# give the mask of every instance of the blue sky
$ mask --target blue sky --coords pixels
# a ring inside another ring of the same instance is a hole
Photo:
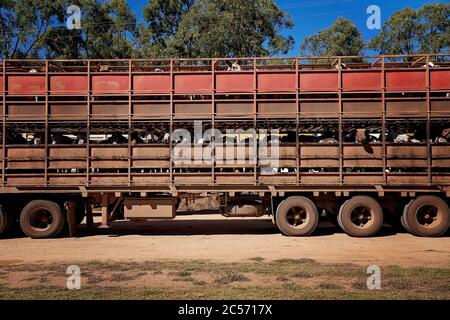
[[[390,15],[397,11],[407,7],[416,9],[427,3],[444,2],[444,1],[408,0],[314,0],[276,0],[276,2],[282,10],[290,14],[294,21],[294,28],[283,33],[288,34],[293,36],[296,42],[294,49],[288,54],[291,56],[299,55],[299,46],[305,36],[311,35],[322,29],[329,27],[340,16],[348,18],[355,24],[362,33],[365,41],[370,39],[378,34],[379,30],[369,30],[366,25],[366,21],[369,16],[365,10],[371,5],[378,5],[381,9],[381,18],[382,22],[388,19]],[[142,7],[148,3],[148,0],[128,0],[129,5],[134,9],[139,19],[142,19]]]

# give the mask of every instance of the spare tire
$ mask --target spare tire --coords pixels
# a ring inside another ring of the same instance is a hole
[[[20,225],[23,231],[27,236],[39,239],[56,237],[62,230],[66,220],[60,207],[57,203],[46,200],[33,200],[24,207],[20,216]]]

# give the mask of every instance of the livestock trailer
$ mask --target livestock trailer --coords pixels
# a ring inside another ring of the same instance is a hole
[[[0,81],[2,122],[1,137],[0,234],[6,234],[16,222],[27,236],[38,238],[54,237],[67,229],[72,235],[85,216],[88,226],[93,224],[93,209],[101,209],[101,227],[107,228],[115,220],[132,220],[173,219],[185,203],[213,199],[218,213],[228,217],[254,217],[270,215],[283,234],[294,236],[307,236],[316,230],[320,214],[324,213],[352,237],[375,236],[385,222],[400,222],[408,232],[418,236],[440,236],[448,230],[450,223],[450,55],[429,55],[408,56],[324,57],[201,59],[81,60],[3,60]]]

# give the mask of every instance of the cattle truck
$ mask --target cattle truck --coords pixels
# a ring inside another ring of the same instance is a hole
[[[385,223],[400,224],[410,233],[417,236],[441,236],[448,230],[450,223],[450,60],[449,55],[424,55],[410,56],[322,57],[204,59],[78,60],[2,60],[0,77],[2,112],[1,146],[0,233],[4,235],[17,224],[28,237],[47,238],[74,233],[84,218],[88,226],[92,226],[94,213],[101,217],[94,226],[107,228],[116,220],[143,221],[157,219],[173,219],[185,204],[207,199],[218,213],[228,217],[251,217],[270,216],[282,233],[288,236],[307,236],[314,232],[322,213],[353,238],[375,236]]]

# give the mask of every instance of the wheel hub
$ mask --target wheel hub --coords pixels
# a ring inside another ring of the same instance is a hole
[[[37,210],[33,213],[30,216],[30,224],[33,228],[41,230],[44,230],[49,228],[53,222],[51,213],[46,210],[41,209],[43,210]]]
[[[434,206],[428,205],[425,205],[418,209],[417,214],[417,221],[422,225],[426,227],[430,226],[434,224],[438,218],[439,211],[437,210],[439,209]]]
[[[289,224],[295,227],[299,226],[305,223],[307,219],[307,212],[304,208],[298,207],[292,207],[288,212],[287,216],[287,220]]]
[[[370,208],[364,207],[357,207],[352,211],[351,216],[351,220],[356,226],[361,227],[367,227],[370,222],[372,218],[371,212]]]

